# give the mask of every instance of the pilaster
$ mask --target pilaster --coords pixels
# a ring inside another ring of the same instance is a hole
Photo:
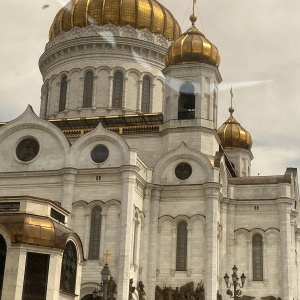
[[[205,281],[205,300],[215,300],[216,298],[218,287],[218,248],[217,250],[218,244],[217,238],[218,234],[218,214],[219,198],[219,194],[220,190],[218,185],[213,184],[209,184],[206,188],[205,192],[206,206],[206,258]]]

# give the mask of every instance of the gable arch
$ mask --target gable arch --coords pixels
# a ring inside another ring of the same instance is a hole
[[[101,123],[95,128],[95,129],[77,139],[71,147],[70,159],[71,163],[74,167],[81,168],[93,168],[103,166],[115,167],[119,167],[125,164],[130,164],[132,157],[135,161],[137,154],[136,150],[130,149],[127,143],[117,134],[104,128]],[[109,155],[107,160],[102,163],[98,164],[93,162],[90,156],[92,149],[98,145],[103,145],[109,149]]]
[[[213,169],[210,162],[207,157],[200,152],[196,150],[187,147],[183,141],[180,146],[176,149],[171,151],[163,156],[156,164],[153,170],[153,184],[178,184],[180,180],[175,178],[174,170],[176,166],[181,162],[186,162],[193,165],[192,167],[197,168],[192,173],[192,175],[183,183],[190,184],[202,184],[209,181],[213,180]],[[166,179],[163,177],[165,174],[170,176]],[[166,174],[167,171],[170,174]],[[201,174],[198,173],[201,172]]]

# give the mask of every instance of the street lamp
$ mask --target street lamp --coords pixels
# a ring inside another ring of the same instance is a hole
[[[238,269],[235,264],[234,267],[232,269],[233,272],[231,276],[232,278],[232,283],[229,283],[229,277],[227,273],[226,273],[224,277],[223,277],[225,282],[228,289],[226,293],[226,294],[230,296],[230,298],[234,298],[234,300],[241,297],[242,291],[239,289],[237,289],[238,286],[242,288],[243,288],[245,283],[246,277],[243,272],[240,278],[238,276],[237,271]],[[230,288],[232,285],[234,289],[233,293],[230,289]],[[241,285],[238,280],[241,279]]]
[[[101,278],[102,280],[100,284],[100,288],[99,290],[95,289],[92,293],[94,299],[100,298],[100,300],[115,300],[117,292],[116,291],[116,285],[114,282],[112,276],[110,281],[109,282],[110,272],[108,264],[108,256],[110,256],[110,254],[106,249],[106,253],[103,254],[106,258],[105,260],[105,264],[101,272]],[[109,296],[108,293],[108,285],[110,282],[110,287]]]

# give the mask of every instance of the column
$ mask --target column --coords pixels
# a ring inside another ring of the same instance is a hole
[[[217,269],[218,257],[217,259],[218,251],[217,247],[218,245],[217,237],[218,235],[218,214],[219,196],[220,188],[219,184],[207,184],[205,191],[206,207],[206,258],[205,281],[205,300],[215,300],[216,298],[218,286]]]
[[[67,79],[67,88],[66,101],[65,110],[69,110],[67,109],[71,108],[70,101],[70,88],[71,80],[69,79]]]
[[[91,213],[87,213],[85,216],[85,232],[84,249],[84,257],[87,258],[88,258],[89,254],[89,247],[90,237],[91,219]]]
[[[108,104],[107,108],[110,109],[112,108],[112,103],[113,87],[113,76],[109,76],[109,91]]]
[[[127,104],[127,99],[128,83],[128,78],[126,75],[124,78],[123,96],[122,109],[125,110],[126,110]]]
[[[78,103],[78,108],[82,108],[83,106],[83,98],[84,82],[84,78],[82,77],[80,77],[79,88],[79,98],[77,99]]]
[[[95,109],[96,109],[96,99],[97,93],[96,95],[97,91],[97,82],[98,76],[93,76],[93,89],[92,104],[92,108]]]
[[[268,244],[266,238],[263,238],[263,281],[264,285],[267,285],[268,283],[268,263],[267,248]]]
[[[235,203],[231,202],[228,203],[227,222],[227,249],[226,254],[227,252],[226,258],[227,264],[226,268],[226,272],[232,273],[231,272],[231,270],[234,265],[235,262],[234,257],[234,233],[235,213]]]
[[[154,102],[153,104],[154,94],[154,90],[156,85],[153,81],[151,84],[150,98],[149,109],[149,113],[155,112],[154,111],[154,104],[153,106]]]
[[[227,213],[228,199],[223,198],[223,202],[221,204],[221,217],[220,222],[221,220],[222,231],[220,234],[220,272],[219,277],[220,275],[219,282],[219,292],[222,296],[226,294],[225,284],[223,282],[223,277],[228,270],[227,269],[227,259],[226,255],[227,239]]]
[[[177,232],[176,228],[174,228],[171,230],[172,240],[172,251],[173,249],[171,256],[171,266],[170,273],[173,277],[175,275],[176,267],[176,259],[177,241],[176,243],[177,238],[176,236]]]
[[[106,250],[110,251],[108,250],[110,249],[104,249],[105,243],[105,237],[106,227],[107,213],[106,211],[102,211],[101,216],[101,227],[100,240],[99,257],[99,262],[102,266],[104,263],[104,255],[103,255]],[[116,252],[117,254],[117,251]]]
[[[120,246],[119,250],[118,283],[117,282],[118,290],[118,299],[127,299],[129,292],[130,269],[130,265],[132,246],[132,221],[134,216],[133,213],[133,201],[134,195],[135,175],[134,171],[130,170],[128,166],[128,169],[123,168],[122,173],[122,179],[121,216],[121,233],[119,241]]]
[[[138,97],[137,110],[138,112],[142,112],[142,85],[143,81],[141,78],[138,82]]]
[[[248,281],[249,285],[251,285],[253,281],[253,268],[252,251],[252,240],[251,237],[248,241],[248,256],[249,266]]]
[[[148,285],[146,293],[147,293],[147,299],[155,299],[156,276],[157,263],[156,258],[157,260],[157,253],[158,231],[158,226],[159,208],[159,204],[161,193],[160,189],[156,188],[152,191],[152,194],[150,208],[150,215],[151,213],[150,222],[150,240],[149,247],[150,251],[148,261],[148,271],[149,277]]]
[[[141,278],[146,288],[148,285],[148,265],[149,247],[149,243],[150,223],[150,203],[152,191],[152,188],[148,187],[147,186],[144,190],[144,194],[143,211],[145,215],[144,224],[143,236],[142,241],[142,252],[141,250],[142,256],[142,261],[141,265],[142,269]]]
[[[63,195],[62,199],[61,206],[71,213],[72,211],[72,206],[74,198],[74,190],[75,182],[77,171],[76,169],[69,168],[63,170],[62,175],[63,191]],[[68,219],[68,224],[70,224],[71,220],[70,216]]]
[[[193,227],[189,226],[187,228],[187,276],[191,276],[191,257],[192,259],[191,254],[191,249],[192,237],[191,239],[192,228]]]
[[[281,284],[281,295],[282,300],[292,300],[293,296],[291,280],[294,276],[292,273],[291,258],[291,224],[290,215],[291,211],[292,203],[291,199],[282,198],[277,200],[279,216],[280,228],[280,247],[281,259],[280,263],[281,279],[280,278]]]
[[[58,276],[58,274],[60,275],[61,271],[62,257],[62,251],[60,251],[60,253],[57,251],[58,252],[50,255],[49,269],[48,274],[47,293],[46,298],[50,300],[54,300],[59,299],[60,278],[60,276]]]

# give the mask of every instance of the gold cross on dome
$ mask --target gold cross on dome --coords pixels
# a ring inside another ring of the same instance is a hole
[[[196,0],[193,0],[193,14],[195,14],[195,8]]]
[[[105,260],[105,264],[108,264],[108,256],[112,255],[107,251],[109,250],[106,250],[105,254],[104,252]]]

